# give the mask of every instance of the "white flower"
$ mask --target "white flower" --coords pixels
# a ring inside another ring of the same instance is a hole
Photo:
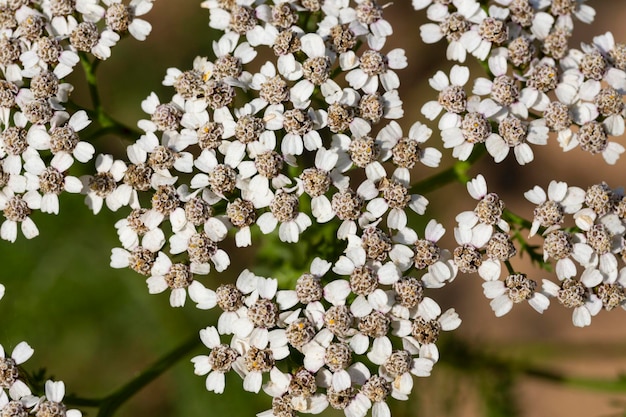
[[[379,374],[392,383],[392,389],[391,396],[399,400],[407,400],[413,386],[413,380],[412,375],[423,377],[429,376],[434,363],[431,359],[423,358],[414,358],[411,351],[403,350],[393,350],[392,344],[388,338],[380,338],[374,340],[371,351],[367,355],[368,359],[373,363],[379,366]],[[408,372],[398,373],[394,372],[399,369],[408,369]]]
[[[204,345],[211,349],[211,355],[199,355],[192,358],[191,361],[194,365],[194,373],[197,375],[207,375],[206,382],[206,389],[210,392],[214,392],[217,394],[223,393],[225,386],[225,373],[231,370],[233,364],[240,355],[236,350],[229,346],[221,343],[220,339],[220,335],[215,327],[210,326],[200,331],[200,337]]]
[[[442,116],[439,121],[439,127],[445,148],[453,148],[453,156],[458,159],[463,161],[468,159],[473,150],[475,144],[484,143],[492,133],[491,125],[488,118],[494,115],[498,110],[497,104],[490,100],[481,100],[477,97],[472,100],[468,100],[467,109],[468,113],[463,116],[453,113],[447,113]]]
[[[537,206],[529,235],[532,236],[536,234],[540,226],[547,228],[546,233],[559,228],[563,220],[563,214],[573,214],[580,209],[585,198],[585,191],[578,187],[570,187],[564,182],[551,181],[548,187],[548,195],[541,187],[536,186],[532,189],[524,193],[525,198]]]
[[[49,405],[51,408],[56,406],[57,408],[61,404],[65,394],[65,386],[63,381],[57,381],[47,380],[45,384],[45,396],[46,400],[44,402],[37,405],[36,408],[39,408],[43,406],[43,404],[50,403]],[[65,410],[65,415],[68,417],[81,417],[82,413],[76,409]]]
[[[596,295],[592,293],[583,282],[573,279],[567,279],[561,282],[560,286],[550,281],[544,279],[542,288],[544,293],[558,299],[560,303],[569,308],[573,308],[572,319],[574,326],[579,327],[589,326],[591,323],[591,318],[597,314],[602,308],[602,302]]]
[[[257,224],[261,230],[262,233],[267,234],[272,232],[278,225],[279,229],[279,237],[281,241],[291,243],[298,242],[300,234],[309,227],[312,223],[308,215],[299,211],[298,197],[292,193],[278,191],[270,204],[270,211],[262,214],[257,220]]]
[[[514,303],[519,303],[527,299],[530,306],[541,314],[549,305],[549,299],[541,293],[536,291],[536,282],[527,278],[525,274],[514,274],[509,276],[503,281],[498,280],[483,282],[484,295],[491,300],[490,306],[495,313],[496,317],[500,317],[508,313],[512,308]]]
[[[471,29],[462,34],[460,41],[461,45],[469,52],[481,61],[485,60],[489,54],[493,45],[500,45],[504,43],[508,40],[508,28],[505,22],[509,14],[509,9],[501,8],[493,5],[489,7],[489,13],[477,25],[473,25]]]
[[[4,377],[3,384],[8,387],[11,398],[19,398],[31,394],[31,392],[27,385],[22,380],[13,377],[14,371],[19,377],[19,373],[17,366],[22,364],[28,360],[35,351],[25,342],[20,342],[14,348],[9,358],[6,357],[4,348],[0,343],[0,362],[4,368],[12,371],[7,373],[8,377]]]
[[[447,59],[461,62],[465,62],[467,50],[461,42],[462,35],[467,31],[467,27],[470,23],[479,23],[486,17],[486,13],[481,7],[480,3],[474,0],[454,0],[453,4],[457,9],[455,13],[451,14],[447,5],[443,4],[434,4],[429,7],[427,13],[429,20],[436,22],[425,24],[420,27],[420,34],[423,42],[429,44],[438,42],[445,37],[449,44],[447,48],[446,55]],[[455,29],[450,30],[451,26]]]
[[[432,299],[425,296],[408,320],[404,319],[399,320],[392,323],[394,330],[393,334],[403,338],[403,345],[407,350],[419,352],[419,357],[437,362],[439,358],[439,352],[436,343],[440,330],[446,331],[450,331],[454,330],[460,326],[461,320],[453,307],[442,313],[440,306]]]
[[[528,119],[528,107],[532,105],[535,98],[533,95],[526,93],[526,90],[522,90],[523,95],[521,94],[517,85],[517,81],[512,77],[507,75],[508,71],[508,64],[505,55],[492,55],[488,60],[488,66],[490,71],[493,75],[493,80],[481,77],[475,80],[473,88],[473,93],[483,96],[489,95],[495,104],[494,109],[498,109],[492,117],[499,121],[511,113],[521,119]]]
[[[86,205],[96,214],[101,210],[104,201],[110,210],[115,211],[121,207],[123,202],[114,191],[117,187],[117,183],[122,180],[127,168],[124,162],[120,160],[114,160],[112,155],[99,154],[96,159],[96,169],[97,173],[95,175],[81,176],[80,179],[83,184],[82,194],[86,194],[85,201]]]
[[[311,212],[318,223],[324,223],[329,221],[335,216],[329,198],[325,195],[330,187],[331,183],[336,185],[347,182],[347,178],[339,173],[335,168],[339,158],[336,151],[323,148],[319,148],[316,153],[315,160],[315,167],[305,169],[296,180],[301,192],[306,192],[311,198]]]
[[[441,286],[447,281],[452,281],[456,277],[457,269],[449,250],[440,248],[436,243],[442,238],[445,233],[444,227],[432,218],[426,225],[423,239],[419,239],[417,235],[413,230],[407,228],[402,230],[393,238],[402,244],[395,244],[389,254],[393,262],[398,266],[400,270],[405,271],[412,267],[419,269],[427,269],[427,273],[421,278],[428,282],[428,287]]]
[[[496,226],[503,231],[508,232],[510,228],[507,222],[501,217],[504,209],[504,204],[500,198],[496,193],[488,193],[486,180],[480,173],[477,177],[467,182],[467,190],[471,197],[478,201],[477,207],[472,211],[465,211],[456,216],[456,220],[461,228],[472,228],[479,223],[491,226]]]
[[[306,109],[310,103],[310,98],[316,86],[326,89],[325,85],[330,79],[330,70],[334,56],[331,52],[327,50],[323,38],[317,34],[313,33],[308,33],[300,38],[301,44],[301,51],[305,53],[308,58],[303,62],[303,78],[290,89],[290,99],[295,108]]]
[[[39,40],[33,43],[30,47],[20,55],[20,60],[25,68],[22,71],[22,75],[27,78],[31,78],[36,74],[43,70],[48,70],[48,64],[40,57],[40,53],[46,53],[45,48],[49,47],[47,40]],[[68,76],[79,61],[78,54],[71,50],[63,50],[57,57],[58,62],[54,68],[53,72],[59,80]],[[54,18],[52,23],[54,27]]]
[[[498,123],[499,134],[490,135],[485,142],[487,150],[497,163],[504,160],[512,149],[518,164],[524,165],[530,162],[534,159],[534,155],[529,143],[537,145],[547,145],[549,130],[545,125],[545,121],[541,119],[534,120],[528,123],[513,116],[509,116]]]
[[[142,19],[136,17],[144,15],[152,9],[153,4],[153,0],[132,0],[128,6],[123,5],[121,0],[102,0],[108,7],[105,17],[109,28],[117,32],[125,32],[126,30],[136,39],[140,41],[145,40],[150,33],[152,28],[150,23]],[[116,18],[122,20],[125,16],[131,22],[122,24],[117,23]]]
[[[404,137],[400,126],[396,121],[392,121],[380,130],[376,139],[380,143],[384,158],[392,157],[394,163],[397,167],[393,173],[393,177],[398,179],[404,183],[410,183],[410,171],[418,161],[428,167],[434,168],[438,167],[442,156],[441,152],[436,148],[423,146],[432,135],[432,130],[425,125],[419,122],[415,122],[411,126],[407,137]],[[390,148],[391,152],[384,152]]]
[[[59,153],[54,156],[50,162],[50,166],[46,168],[45,164],[38,154],[28,157],[24,165],[26,171],[25,175],[27,179],[27,188],[29,192],[40,196],[41,201],[37,204],[42,212],[49,213],[58,214],[59,210],[59,194],[64,191],[71,193],[80,193],[83,187],[81,181],[76,177],[67,175],[66,172],[75,160],[68,153]]]
[[[306,285],[310,292],[313,293],[311,286],[316,284],[321,294],[321,285],[320,280],[330,269],[332,265],[331,263],[316,256],[311,263],[309,274],[304,274],[298,281],[302,285]],[[300,302],[303,304],[309,305],[320,301],[318,300],[299,300],[297,290],[279,290],[276,295],[276,300],[281,310],[288,310],[290,309]],[[296,288],[298,287],[298,283],[296,283]],[[303,284],[305,280],[307,284]]]
[[[470,75],[469,68],[463,66],[455,65],[451,68],[449,78],[444,71],[438,71],[433,77],[429,79],[429,85],[434,89],[439,92],[439,100],[429,101],[422,106],[421,113],[430,120],[434,120],[443,110],[454,113],[460,113],[465,110],[467,97],[463,88],[468,81]]]
[[[42,125],[38,125],[32,126],[27,135],[27,140],[31,146],[38,150],[49,150],[55,155],[64,153],[69,154],[81,163],[85,163],[92,159],[95,149],[90,143],[79,140],[78,132],[88,126],[91,122],[84,110],[80,110],[70,116],[67,112],[56,112],[50,123],[51,127],[49,131]]]
[[[556,18],[555,26],[559,28],[564,28],[571,32],[574,28],[572,13],[580,21],[588,24],[593,22],[595,15],[595,11],[591,6],[584,4],[586,0],[574,0],[571,5],[572,11],[570,11],[570,5],[566,8],[559,7],[559,5],[547,0],[533,0],[535,8],[539,10],[544,10],[550,7],[549,13]]]
[[[352,61],[350,66],[342,65],[342,69],[346,70],[351,69],[346,75],[346,80],[353,89],[360,90],[368,94],[373,94],[377,92],[379,88],[379,81],[385,91],[389,91],[396,90],[400,84],[397,74],[391,70],[407,68],[407,61],[403,49],[397,48],[385,55],[375,50],[367,50],[358,59],[352,50],[348,52],[341,58],[345,61]]]
[[[185,303],[187,292],[192,300],[197,303],[197,307],[201,309],[210,309],[216,305],[216,299],[215,292],[205,287],[199,282],[195,280],[189,266],[179,263],[173,264],[167,255],[163,252],[159,252],[151,271],[151,275],[146,281],[150,294],[155,294],[163,292],[169,287],[171,291],[169,300],[172,307],[182,307]]]
[[[17,235],[17,225],[20,223],[22,233],[27,239],[31,239],[35,237],[39,234],[39,230],[30,216],[33,209],[39,209],[41,200],[39,196],[35,193],[27,193],[23,195],[15,194],[10,188],[6,187],[0,194],[0,210],[3,210],[5,220],[0,227],[0,238],[12,242],[16,241]]]
[[[214,264],[217,272],[222,272],[227,269],[230,264],[230,259],[228,255],[224,250],[217,247],[215,238],[222,240],[226,234],[226,227],[218,220],[213,218],[220,226],[224,232],[221,236],[212,234],[210,235],[205,232],[197,233],[195,227],[186,227],[178,231],[170,237],[170,253],[177,254],[187,252],[190,260],[190,269],[192,273],[205,275],[210,272],[210,261]]]

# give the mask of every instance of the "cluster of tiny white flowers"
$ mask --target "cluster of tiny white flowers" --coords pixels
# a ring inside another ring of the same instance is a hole
[[[103,0],[102,4],[91,0],[2,0],[0,4],[0,122],[2,129],[0,136],[0,207],[5,218],[0,229],[0,238],[15,242],[19,225],[24,236],[29,239],[38,235],[38,228],[30,217],[33,210],[55,214],[59,213],[59,195],[63,193],[98,192],[90,178],[79,178],[70,174],[70,169],[75,161],[85,164],[91,160],[95,152],[94,146],[80,138],[80,134],[91,122],[83,109],[70,114],[66,109],[73,86],[63,80],[74,71],[82,53],[83,58],[107,59],[120,36],[128,32],[141,41],[150,33],[151,25],[138,17],[151,10],[153,0],[132,0],[128,6],[117,0]],[[98,172],[104,169],[99,163]]]
[[[454,251],[454,262],[462,273],[477,273],[484,281],[483,286],[485,295],[492,300],[491,305],[496,315],[501,316],[509,312],[514,304],[527,300],[536,311],[542,313],[549,307],[549,298],[553,297],[566,308],[573,308],[573,324],[579,327],[590,326],[591,318],[603,309],[609,311],[619,306],[626,310],[626,198],[622,189],[612,189],[605,183],[591,185],[587,190],[556,181],[550,182],[547,192],[538,185],[525,193],[526,199],[536,205],[530,230],[530,238],[541,231],[543,262],[554,261],[558,284],[544,278],[541,287],[523,273],[514,271],[510,263],[517,251],[510,233],[510,225],[502,218],[505,206],[496,193],[487,193],[486,182],[480,175],[468,183],[468,190],[471,196],[480,201],[474,210],[461,213],[457,216],[458,226],[455,230],[455,237],[459,246]],[[507,265],[508,275],[501,281],[503,263]],[[572,218],[567,222],[568,214]]]
[[[573,325],[585,327],[601,309],[626,308],[626,198],[623,191],[600,183],[585,190],[554,180],[545,192],[539,185],[524,194],[537,208],[526,226],[532,236],[543,237],[543,262],[554,261],[558,285],[544,278],[541,284],[511,266],[522,226],[511,220],[503,202],[480,175],[466,183],[476,208],[457,214],[454,235],[458,246],[449,251],[440,244],[446,228],[435,219],[425,219],[423,230],[410,220],[426,213],[429,201],[415,187],[417,171],[438,167],[443,153],[427,144],[434,132],[417,120],[404,132],[397,120],[404,117],[397,72],[408,65],[403,48],[387,49],[386,40],[394,31],[376,0],[206,0],[201,5],[210,11],[209,26],[224,33],[213,44],[213,58],[198,56],[187,71],[170,67],[162,82],[174,91],[166,100],[152,93],[140,104],[147,117],[137,123],[141,132],[122,157],[97,153],[84,131],[91,124],[87,111],[66,112],[72,85],[61,82],[81,59],[105,59],[124,32],[143,41],[152,26],[140,18],[152,8],[152,0],[101,0],[0,0],[0,124],[0,206],[6,219],[0,228],[0,237],[14,242],[19,224],[28,239],[39,233],[29,216],[33,210],[57,214],[61,192],[84,193],[87,206],[96,214],[104,207],[127,214],[115,224],[121,246],[111,250],[111,267],[129,268],[144,276],[150,294],[169,292],[169,305],[182,308],[190,298],[199,310],[221,309],[218,321],[199,332],[208,353],[192,358],[196,375],[206,375],[206,390],[221,393],[230,370],[242,377],[244,390],[271,395],[273,407],[258,416],[293,417],[297,412],[318,414],[330,406],[349,417],[390,416],[387,399],[408,400],[415,376],[427,377],[439,359],[438,341],[442,331],[453,331],[462,323],[454,308],[444,309],[426,293],[452,282],[460,274],[478,274],[495,315],[502,316],[523,300],[541,314],[550,306],[550,298],[573,310]],[[469,53],[483,63],[489,76],[471,79],[468,67],[455,64],[448,73],[439,70],[428,82],[439,95],[420,108],[424,117],[437,120],[443,146],[462,162],[484,149],[499,163],[512,153],[521,166],[534,160],[533,145],[546,145],[553,135],[565,151],[578,147],[614,164],[625,148],[608,138],[624,134],[626,78],[626,48],[607,33],[576,50],[566,45],[576,19],[589,24],[595,12],[581,0],[412,0],[416,10],[426,9],[431,21],[420,28],[423,42],[448,41],[447,59],[464,63]],[[291,287],[279,288],[279,280],[243,270],[234,283],[211,285],[207,275],[224,272],[232,263],[225,247],[245,248],[274,232],[284,244],[298,244],[309,230],[328,226],[337,238],[333,259],[312,258],[308,271],[291,278]],[[24,342],[0,362],[1,407],[19,407],[40,417],[55,415],[81,416],[77,410],[65,410],[63,382],[46,382],[46,398],[33,397],[16,368],[33,353]],[[95,173],[78,178],[68,173],[74,162],[87,163],[95,156]]]
[[[38,417],[51,417],[56,416],[81,417],[82,413],[76,409],[67,409],[66,405],[62,402],[65,395],[65,384],[61,381],[46,380],[45,385],[45,395],[40,397],[33,395],[27,384],[27,381],[21,373],[19,367],[33,355],[34,351],[26,342],[20,342],[14,348],[10,356],[6,356],[4,347],[0,344],[0,414],[8,416],[24,416],[32,414]]]
[[[439,121],[444,147],[453,149],[453,157],[466,161],[476,144],[483,143],[496,162],[503,161],[512,150],[518,163],[524,165],[535,159],[531,145],[546,145],[550,132],[555,132],[560,145],[565,152],[577,147],[592,154],[600,154],[608,164],[615,164],[625,148],[610,138],[624,134],[624,113],[623,96],[626,92],[626,47],[616,42],[610,32],[593,38],[592,44],[582,44],[581,49],[569,48],[568,41],[573,29],[573,17],[585,23],[593,22],[595,11],[582,1],[569,0],[547,1],[519,0],[496,0],[492,2],[480,2],[476,0],[430,1],[413,1],[415,8],[428,8],[428,18],[434,22],[421,26],[422,41],[433,44],[445,38],[449,42],[447,58],[463,63],[468,52],[485,63],[492,78],[475,78],[469,97],[465,87],[469,79],[469,68],[455,64],[449,75],[440,70],[429,82],[439,93],[438,100],[426,104],[422,109],[423,115],[432,120],[445,110]]]

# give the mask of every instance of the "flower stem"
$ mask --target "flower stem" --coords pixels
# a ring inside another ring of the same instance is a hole
[[[154,363],[130,381],[111,394],[101,400],[97,417],[105,417],[112,416],[125,402],[171,367],[185,356],[201,345],[201,341],[196,333],[193,336]]]
[[[131,139],[136,139],[142,134],[139,131],[127,126],[111,117],[104,109],[102,104],[98,87],[98,82],[96,72],[101,61],[97,59],[91,62],[85,53],[80,53],[80,61],[84,71],[93,107],[91,111],[87,110],[89,116],[95,120],[101,128],[97,130],[87,140],[92,141],[106,134],[115,133],[121,136]]]

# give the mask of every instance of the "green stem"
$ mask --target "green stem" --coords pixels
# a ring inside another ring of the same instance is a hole
[[[85,53],[80,53],[80,61],[85,74],[87,84],[93,107],[93,110],[86,110],[89,116],[99,124],[101,128],[92,134],[89,139],[90,141],[109,133],[116,133],[130,139],[136,139],[141,136],[141,132],[125,125],[107,114],[102,104],[98,87],[98,82],[96,73],[101,60],[95,59],[92,63]]]
[[[112,416],[125,402],[175,364],[183,357],[191,352],[201,344],[199,336],[195,333],[194,335],[170,352],[154,363],[126,384],[100,401],[100,408],[97,417],[103,417]]]
[[[411,194],[424,194],[438,189],[452,182],[457,181],[464,184],[471,179],[468,173],[469,169],[486,153],[486,147],[479,145],[474,147],[473,151],[469,158],[465,161],[457,161],[449,168],[441,172],[416,183],[411,188]]]

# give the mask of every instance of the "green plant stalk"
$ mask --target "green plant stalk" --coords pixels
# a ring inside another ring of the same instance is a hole
[[[102,104],[98,87],[98,82],[96,72],[101,61],[97,59],[91,62],[85,53],[80,53],[80,61],[85,74],[87,84],[93,107],[92,111],[86,110],[88,115],[96,121],[101,128],[97,130],[86,139],[90,142],[106,134],[116,134],[133,140],[138,138],[143,134],[139,131],[127,126],[108,115],[105,110]]]
[[[195,334],[168,353],[145,369],[134,378],[106,397],[93,399],[70,395],[65,396],[64,403],[69,406],[99,408],[98,417],[112,416],[121,406],[138,392],[153,381],[179,361],[185,356],[201,345],[201,341],[198,335]]]
[[[143,371],[133,379],[113,393],[102,399],[97,417],[103,417],[112,416],[116,411],[120,407],[142,389],[179,361],[182,358],[201,345],[200,337],[195,333],[194,335]]]

